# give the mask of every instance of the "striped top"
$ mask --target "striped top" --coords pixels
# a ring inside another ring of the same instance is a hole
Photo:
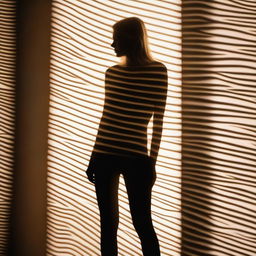
[[[147,142],[147,126],[153,113],[165,107],[167,88],[167,69],[162,63],[154,61],[150,64],[142,66],[129,66],[115,65],[107,69],[105,76],[105,98],[104,107],[95,143],[93,152],[128,156],[135,155],[148,155]]]

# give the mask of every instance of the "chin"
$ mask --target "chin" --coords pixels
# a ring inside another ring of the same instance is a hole
[[[121,57],[125,55],[124,54],[118,51],[115,51],[117,57]]]

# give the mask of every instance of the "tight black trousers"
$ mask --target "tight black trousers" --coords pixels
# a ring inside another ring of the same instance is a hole
[[[128,195],[130,210],[134,226],[140,239],[143,253],[144,256],[160,256],[159,243],[152,223],[151,214],[151,193],[156,177],[155,168],[151,166],[150,158],[146,156],[142,157],[126,157],[102,154],[98,154],[94,161],[95,179],[96,194],[100,213],[101,225],[101,256],[118,256],[117,241],[117,232],[119,219],[118,204],[118,193],[119,177],[121,173],[123,175]]]

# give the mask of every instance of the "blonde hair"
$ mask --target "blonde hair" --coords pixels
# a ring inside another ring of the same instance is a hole
[[[131,47],[131,51],[129,52],[129,56],[139,64],[142,64],[146,62],[150,62],[154,61],[149,48],[147,32],[144,22],[140,19],[136,17],[129,17],[131,18],[126,18],[119,21],[113,25],[114,33],[126,40],[127,44]]]

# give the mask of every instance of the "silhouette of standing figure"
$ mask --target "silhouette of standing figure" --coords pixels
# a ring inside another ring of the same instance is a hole
[[[159,256],[160,252],[158,240],[151,220],[151,193],[156,177],[155,167],[161,139],[163,121],[167,92],[167,70],[165,66],[151,57],[148,46],[146,29],[142,20],[135,17],[130,17],[117,22],[113,27],[113,47],[117,56],[123,58],[123,62],[108,68],[105,74],[105,99],[103,112],[93,150],[87,171],[88,180],[95,184],[98,205],[100,213],[101,227],[101,256],[116,256],[118,252],[117,245],[117,233],[119,217],[118,208],[118,187],[120,174],[122,174],[125,182],[133,224],[141,241],[143,256]],[[153,115],[153,131],[150,152],[148,156],[147,141],[147,126]]]

